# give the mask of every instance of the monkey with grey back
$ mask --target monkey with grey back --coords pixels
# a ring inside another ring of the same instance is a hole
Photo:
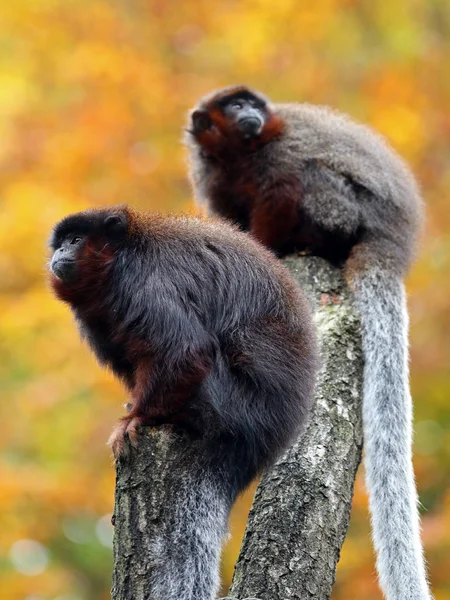
[[[186,141],[190,156],[190,174],[197,202],[207,207],[209,213],[225,217],[252,234],[281,257],[292,252],[305,251],[321,256],[342,267],[355,296],[362,320],[365,364],[363,411],[366,475],[380,585],[387,600],[427,600],[431,599],[423,555],[411,453],[412,431],[412,405],[409,387],[408,358],[408,319],[403,279],[412,261],[422,216],[422,203],[415,181],[408,168],[382,138],[369,129],[328,108],[302,104],[272,104],[262,95],[242,85],[215,92],[202,100],[190,114]]]

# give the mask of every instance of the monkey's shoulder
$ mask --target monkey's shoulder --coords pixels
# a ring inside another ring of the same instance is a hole
[[[300,103],[298,104],[278,104],[275,109],[285,123],[285,133],[283,141],[278,147],[274,146],[274,151],[285,152],[285,160],[319,160],[335,171],[350,177],[359,184],[365,186],[375,194],[384,197],[390,197],[401,204],[401,198],[407,196],[411,202],[419,202],[419,191],[413,175],[404,161],[382,136],[366,125],[356,122],[346,115],[328,107]]]
[[[145,272],[153,278],[161,277],[179,287],[184,283],[197,288],[199,283],[203,285],[199,290],[200,295],[210,288],[222,289],[230,296],[232,291],[241,297],[246,289],[248,294],[265,296],[269,289],[292,292],[297,286],[285,267],[276,258],[273,253],[251,236],[241,231],[238,227],[219,218],[206,218],[187,216],[172,216],[164,219],[165,234],[156,236],[154,240],[149,240],[148,249],[141,257],[143,263],[134,276],[142,277]],[[257,297],[252,297],[251,302],[259,301]]]

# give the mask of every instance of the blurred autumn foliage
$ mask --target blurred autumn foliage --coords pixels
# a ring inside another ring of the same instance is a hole
[[[105,442],[114,421],[121,413],[126,394],[107,372],[101,370],[79,339],[68,309],[52,298],[45,284],[46,241],[53,224],[65,214],[90,206],[127,202],[137,206],[164,211],[193,209],[191,195],[186,179],[183,149],[179,141],[187,109],[203,94],[216,87],[234,83],[248,83],[277,100],[300,100],[332,105],[379,129],[411,164],[421,182],[428,207],[428,218],[419,260],[409,279],[411,318],[412,383],[416,407],[415,465],[423,510],[423,534],[436,600],[450,599],[450,349],[449,270],[450,108],[450,3],[446,0],[317,0],[308,4],[289,0],[221,0],[217,1],[139,0],[16,0],[2,3],[0,15],[0,373],[2,394],[0,451],[0,599],[5,600],[100,600],[109,598],[111,566],[111,530],[109,519],[113,504],[114,470]],[[339,565],[333,600],[381,599],[375,579],[363,478],[358,476],[350,530]],[[234,509],[232,524],[233,539],[226,549],[223,572],[225,588],[229,582],[251,498],[250,492]]]

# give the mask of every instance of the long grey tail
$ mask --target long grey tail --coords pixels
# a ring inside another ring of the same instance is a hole
[[[207,475],[193,472],[191,477],[183,471],[171,490],[172,494],[168,501],[173,505],[166,511],[173,519],[167,518],[166,533],[154,538],[150,552],[155,558],[150,590],[145,597],[151,600],[214,600],[217,596],[219,581],[219,568],[221,549],[226,535],[229,512],[228,499],[224,499],[216,483]]]
[[[408,345],[408,318],[404,285],[399,278],[385,273],[373,271],[354,281],[356,299],[361,316],[363,331],[363,348],[365,357],[363,414],[366,482],[369,493],[369,501],[380,585],[387,600],[428,600],[432,598],[427,581],[425,564],[420,536],[420,524],[417,506],[418,502],[413,470],[411,449],[412,437],[412,401],[409,386]]]
[[[131,452],[126,461],[118,461],[115,512],[114,556],[115,566],[113,580],[112,599],[151,600],[214,600],[219,590],[219,570],[221,547],[227,533],[229,513],[233,499],[229,488],[220,476],[220,471],[208,460],[212,449],[205,446],[203,439],[195,439],[162,430],[140,436],[140,452]]]

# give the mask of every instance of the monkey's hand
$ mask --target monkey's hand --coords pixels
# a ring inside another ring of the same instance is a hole
[[[112,432],[107,443],[111,448],[115,459],[119,458],[121,455],[125,455],[129,448],[127,442],[127,438],[133,447],[136,447],[137,441],[137,430],[139,426],[143,424],[143,418],[134,416],[135,417],[123,416]]]

